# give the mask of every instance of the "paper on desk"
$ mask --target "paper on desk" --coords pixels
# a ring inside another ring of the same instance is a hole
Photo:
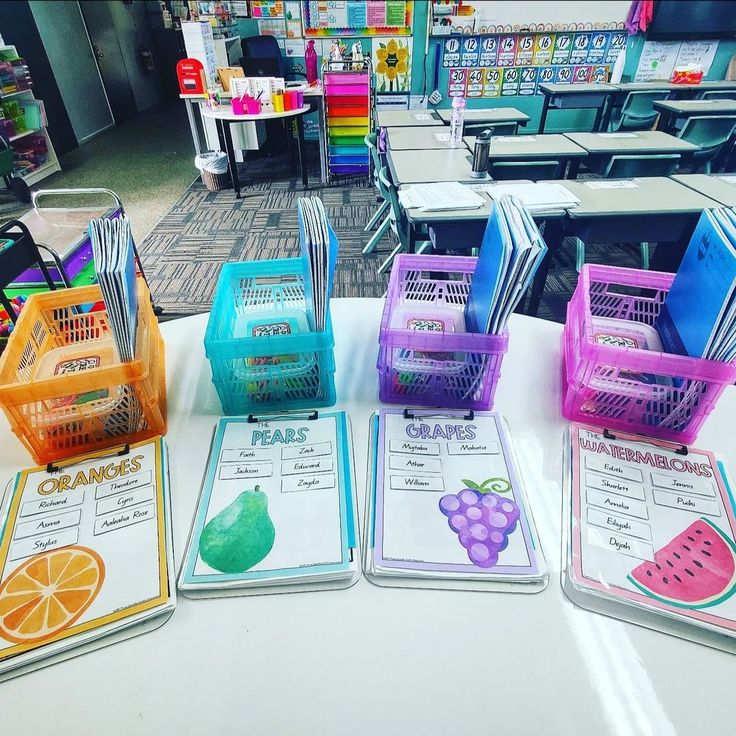
[[[486,204],[486,200],[468,187],[458,182],[442,182],[440,183],[416,184],[409,188],[400,190],[399,195],[400,203],[405,207],[414,207],[426,211],[436,211],[480,208]]]
[[[580,200],[561,184],[535,183],[522,184],[493,184],[485,185],[485,189],[493,199],[498,199],[507,194],[518,198],[529,211],[539,211],[557,209],[567,209],[580,203]]]
[[[614,132],[612,133],[600,133],[597,135],[601,138],[637,138],[639,134],[632,132]]]
[[[638,188],[639,185],[635,182],[631,180],[603,180],[599,181],[595,181],[585,182],[586,186],[592,189],[623,189]]]

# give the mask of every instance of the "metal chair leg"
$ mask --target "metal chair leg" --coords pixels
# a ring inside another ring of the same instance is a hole
[[[649,270],[650,266],[650,250],[648,242],[642,242],[640,245],[640,249],[642,269]]]
[[[378,274],[382,274],[389,270],[396,255],[407,249],[406,246],[400,242],[393,250],[389,255],[379,267],[377,271]]]
[[[388,200],[384,200],[365,226],[364,231],[369,232],[378,223],[385,212],[389,206]]]
[[[387,215],[383,221],[362,251],[363,255],[368,254],[373,252],[391,225],[391,216]]]
[[[580,238],[576,238],[576,270],[579,274],[585,262],[585,244]]]

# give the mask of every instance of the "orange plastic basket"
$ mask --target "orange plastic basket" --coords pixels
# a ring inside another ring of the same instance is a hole
[[[95,450],[147,439],[166,432],[166,392],[163,342],[145,282],[139,277],[136,359],[127,363],[120,362],[113,343],[107,311],[89,311],[91,306],[103,298],[98,285],[34,294],[28,298],[0,361],[0,403],[9,420],[11,428],[38,463],[44,464]]]

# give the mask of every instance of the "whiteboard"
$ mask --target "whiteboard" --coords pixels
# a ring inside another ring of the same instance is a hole
[[[498,33],[517,32],[521,30],[540,31],[577,31],[607,29],[611,30],[623,28],[632,0],[608,0],[584,2],[551,2],[543,0],[527,0],[523,2],[516,0],[471,0],[470,4],[475,10],[475,14],[464,18],[457,16],[453,17],[452,27],[439,31],[439,36],[448,33]],[[438,33],[438,29],[433,28],[433,33]],[[434,16],[436,20],[441,16]]]

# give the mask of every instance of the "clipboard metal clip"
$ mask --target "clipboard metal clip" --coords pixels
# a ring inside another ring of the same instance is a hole
[[[689,453],[688,447],[685,445],[681,445],[678,447],[674,447],[673,450],[676,454],[683,456],[687,456]],[[608,428],[604,428],[603,433],[603,438],[610,440],[617,440],[616,435],[613,434]],[[642,437],[642,441],[646,442],[646,438]]]
[[[110,457],[120,457],[129,454],[130,450],[130,445],[127,443],[119,449],[115,449],[108,453],[97,455],[93,458],[82,456],[78,458],[70,458],[66,464],[72,464],[90,459],[94,459]],[[46,464],[46,471],[48,474],[59,472],[66,466],[62,464],[57,465],[52,462]]]
[[[275,419],[284,418],[290,419],[305,418],[309,421],[316,420],[319,418],[319,413],[317,409],[310,412],[292,412],[288,411],[285,411],[257,416],[253,414],[249,414],[247,420],[248,423],[257,423],[263,421],[267,421]]]
[[[456,416],[450,412],[430,413],[416,415],[413,411],[406,407],[403,412],[403,417],[410,420],[428,417],[441,417]],[[475,417],[475,413],[472,409],[462,416],[465,421],[472,421]]]

